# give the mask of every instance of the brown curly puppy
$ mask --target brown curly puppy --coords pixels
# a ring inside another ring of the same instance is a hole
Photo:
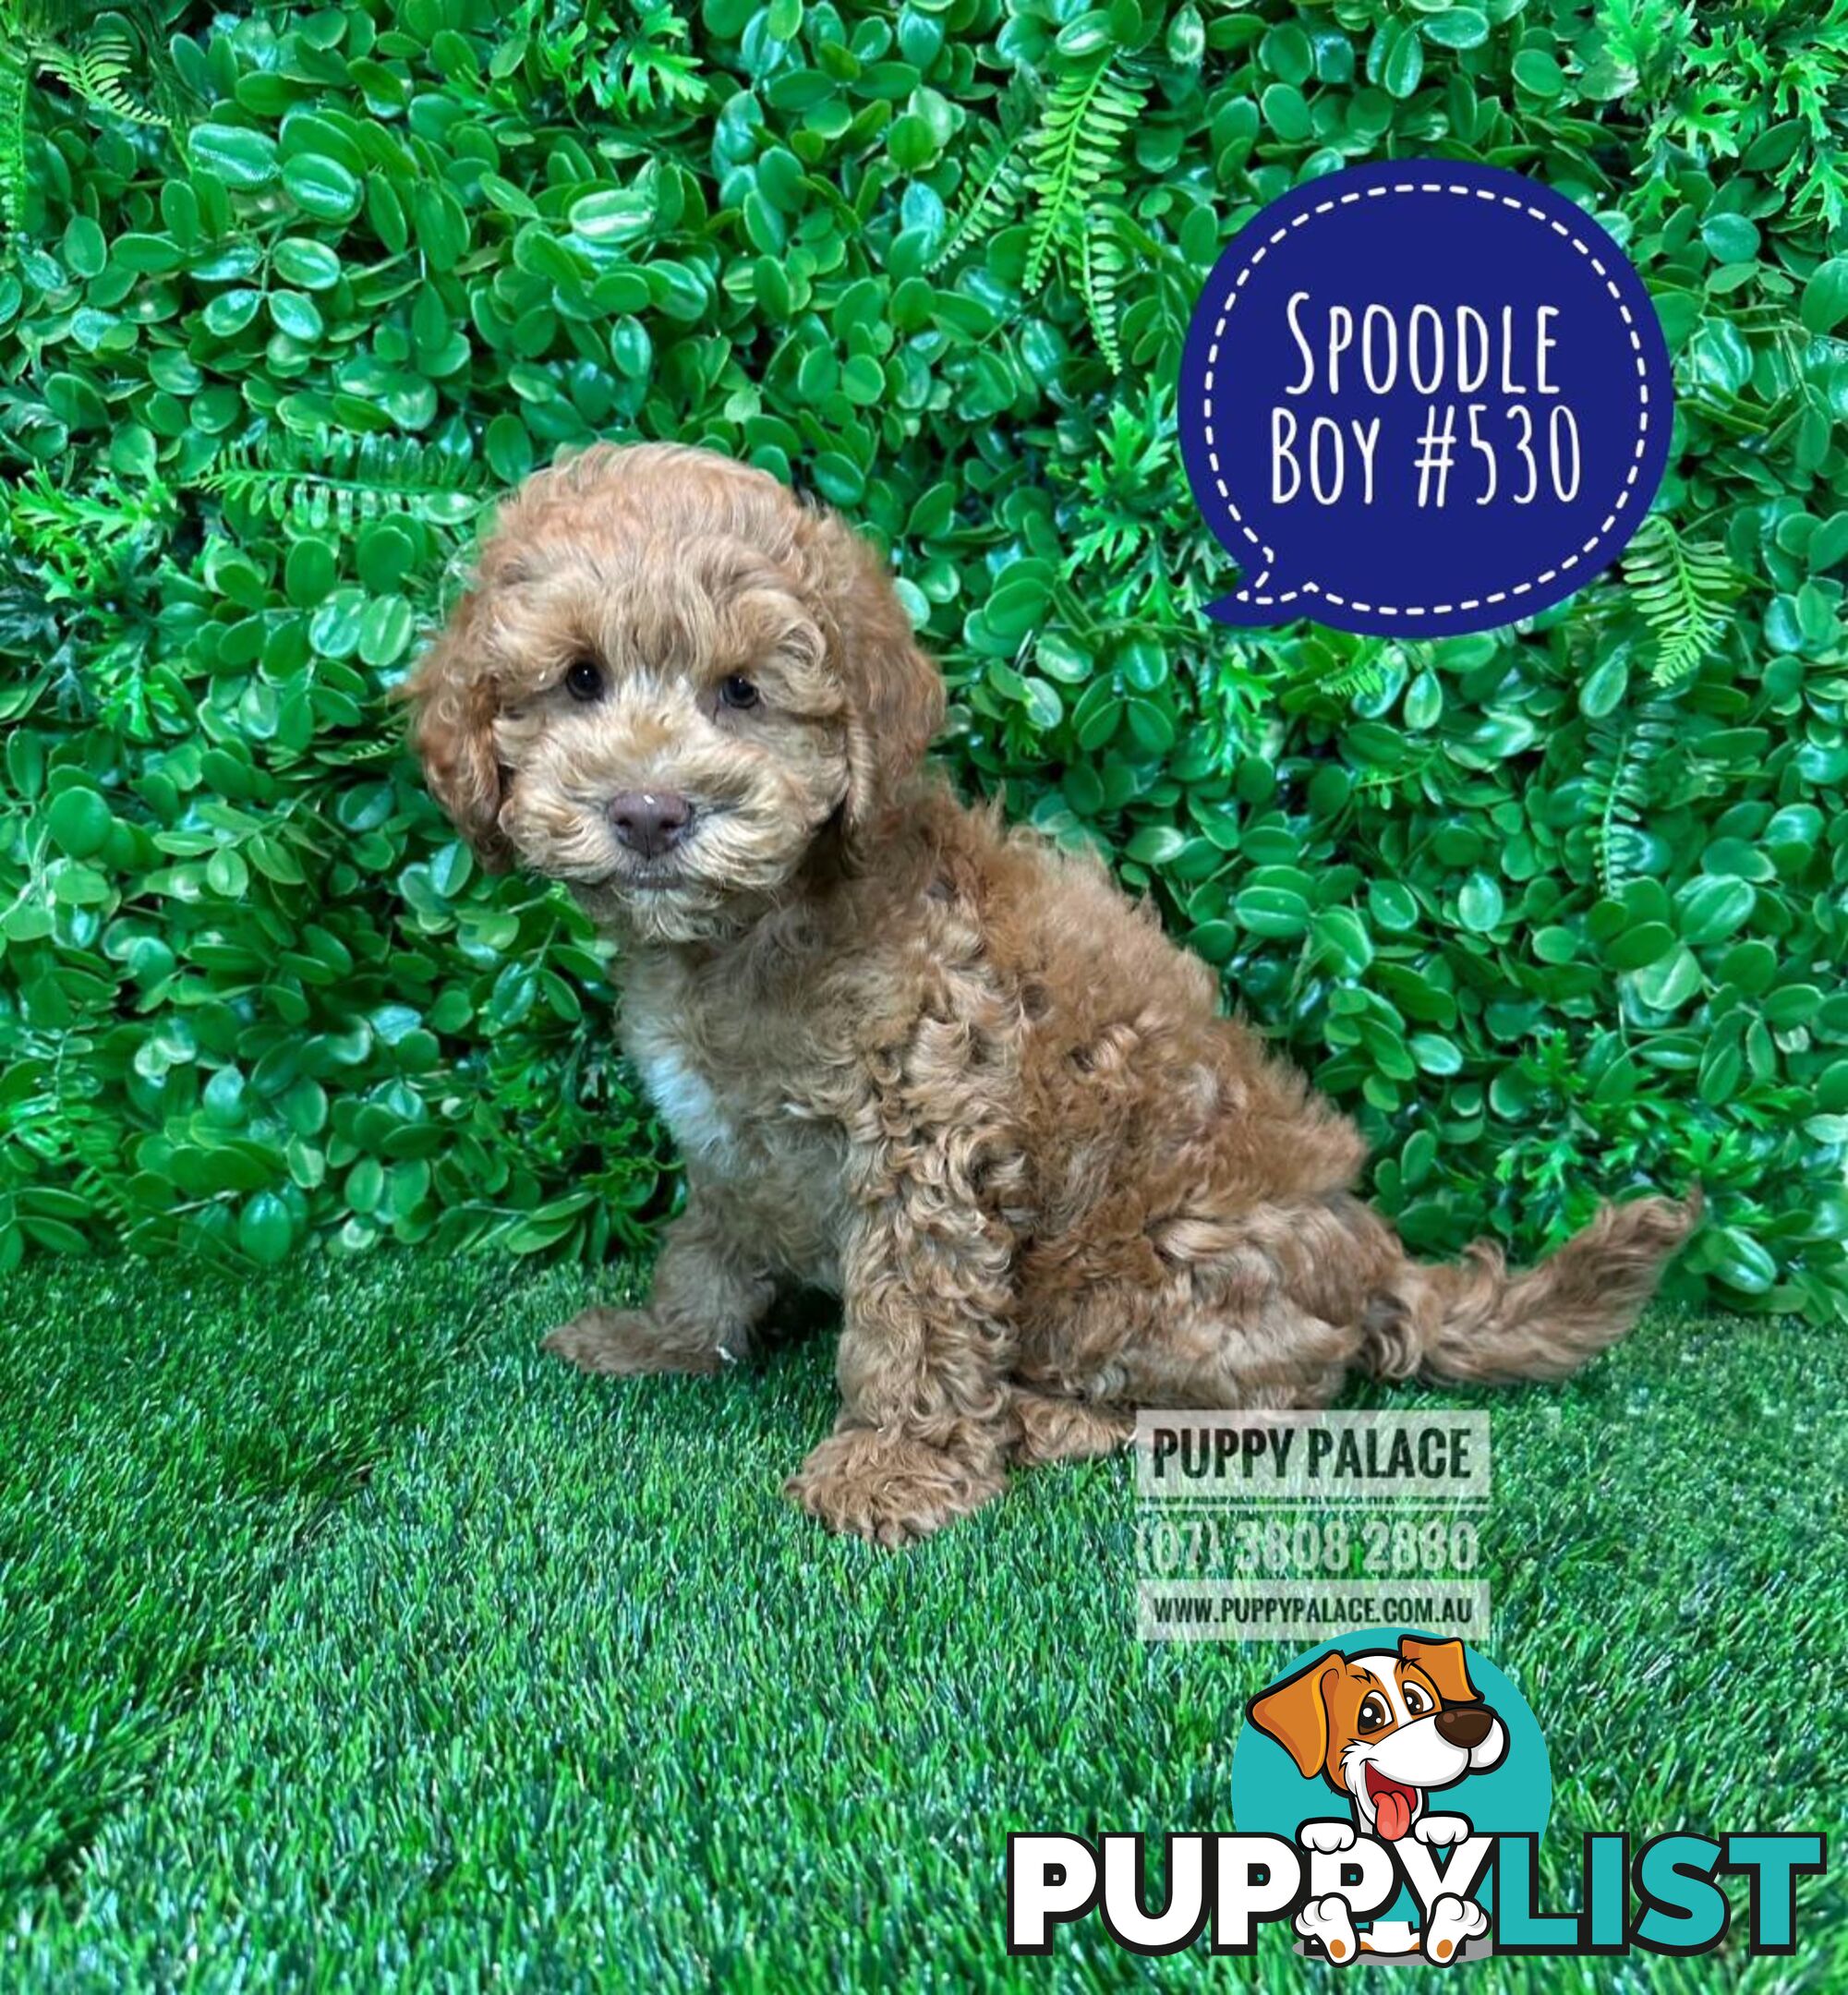
[[[547,1347],[592,1372],[710,1372],[743,1355],[779,1284],[820,1285],[843,1298],[839,1421],[788,1487],[824,1523],[891,1543],[928,1532],[1001,1492],[1009,1465],[1106,1451],[1129,1435],[1136,1406],[1274,1408],[1324,1403],[1350,1367],[1470,1380],[1560,1377],[1624,1333],[1691,1225],[1694,1208],[1653,1197],[1609,1210],[1534,1273],[1513,1278],[1482,1245],[1459,1267],[1419,1266],[1351,1190],[1365,1158],[1359,1131],[1215,1007],[1215,979],[1118,891],[1101,864],[960,805],[923,761],[944,696],[877,557],[833,515],[803,505],[769,476],[692,448],[596,448],[534,478],[504,505],[468,594],[411,681],[416,743],[435,793],[483,857],[562,880],[621,946],[623,1044],[685,1156],[688,1207],[668,1229],[646,1310],[591,1309],[549,1336]]]

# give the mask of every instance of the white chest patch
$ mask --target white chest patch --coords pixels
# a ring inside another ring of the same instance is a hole
[[[632,1047],[632,1058],[649,1097],[684,1155],[704,1155],[720,1160],[737,1146],[737,1131],[705,1079],[692,1069],[675,1045],[643,1038]]]

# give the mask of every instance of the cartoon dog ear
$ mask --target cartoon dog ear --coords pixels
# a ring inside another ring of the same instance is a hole
[[[480,654],[478,598],[474,594],[464,598],[412,676],[394,690],[394,697],[410,702],[414,710],[410,743],[421,760],[429,787],[489,870],[504,870],[511,862],[510,849],[498,823],[503,787],[491,731],[499,704],[492,674]]]
[[[1463,1643],[1454,1639],[1428,1641],[1407,1636],[1400,1640],[1399,1650],[1402,1659],[1420,1666],[1432,1680],[1445,1704],[1480,1702],[1480,1697],[1468,1676]]]
[[[1338,1674],[1334,1656],[1327,1654],[1309,1663],[1302,1671],[1253,1699],[1248,1707],[1249,1721],[1288,1750],[1301,1775],[1311,1779],[1323,1771],[1329,1743],[1329,1723],[1326,1703],[1326,1684]]]
[[[847,732],[848,788],[842,815],[848,856],[852,861],[879,829],[904,779],[919,766],[945,715],[945,692],[939,671],[913,639],[911,623],[883,561],[872,547],[831,514],[815,513],[807,521],[810,551],[826,621],[831,625],[829,650],[848,699]]]

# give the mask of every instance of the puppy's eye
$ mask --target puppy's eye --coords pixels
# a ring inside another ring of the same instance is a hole
[[[594,660],[586,658],[579,658],[572,662],[566,671],[563,683],[570,695],[576,701],[589,703],[601,697],[604,688],[604,679],[601,670]]]
[[[749,677],[735,673],[726,677],[719,689],[721,701],[724,706],[738,710],[748,709],[759,705],[760,695],[758,690]]]
[[[1358,1725],[1361,1730],[1370,1731],[1381,1728],[1390,1722],[1391,1711],[1384,1699],[1377,1694],[1370,1694],[1362,1702],[1358,1714]]]
[[[1403,1687],[1406,1704],[1408,1711],[1414,1716],[1421,1715],[1434,1709],[1433,1702],[1421,1687],[1415,1684],[1407,1683]]]

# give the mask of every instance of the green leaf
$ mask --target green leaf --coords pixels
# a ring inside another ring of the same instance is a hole
[[[1678,924],[1683,939],[1693,945],[1711,944],[1733,935],[1750,919],[1758,899],[1753,887],[1742,880],[1702,877],[1690,882],[1677,896]]]
[[[415,613],[409,602],[401,596],[392,595],[377,598],[368,602],[360,618],[357,645],[358,655],[366,664],[379,668],[395,662],[407,649],[415,630]]]
[[[187,149],[193,163],[217,175],[228,187],[248,191],[266,187],[277,175],[277,142],[265,132],[207,122],[194,127],[187,137]]]
[[[1314,917],[1314,932],[1322,959],[1337,973],[1359,978],[1372,962],[1373,949],[1365,925],[1359,915],[1348,908],[1329,908]]]
[[[1458,900],[1458,915],[1464,925],[1474,932],[1484,934],[1491,932],[1504,921],[1505,910],[1504,897],[1499,883],[1491,876],[1480,870],[1471,874],[1463,886]]]
[[[1562,94],[1565,87],[1565,76],[1557,59],[1546,50],[1528,49],[1516,55],[1512,66],[1515,80],[1526,92],[1549,101]]]
[[[325,327],[321,315],[309,298],[300,294],[287,291],[275,291],[270,295],[268,302],[272,318],[279,331],[302,343],[311,345],[320,339]]]
[[[272,257],[276,275],[285,283],[309,292],[329,289],[339,281],[341,267],[338,256],[324,245],[307,237],[287,237],[277,243]]]
[[[1392,98],[1404,99],[1412,96],[1423,76],[1424,50],[1417,24],[1409,21],[1389,20],[1376,31],[1373,52],[1370,58],[1370,72]]]
[[[216,337],[225,339],[233,338],[252,321],[262,303],[262,293],[247,287],[235,287],[211,299],[207,305],[201,317],[206,330]]]
[[[1164,864],[1175,857],[1185,847],[1186,836],[1173,827],[1153,826],[1143,828],[1131,838],[1125,848],[1127,858],[1152,864]]]
[[[1383,929],[1402,933],[1416,929],[1419,919],[1419,903],[1410,889],[1396,882],[1378,881],[1369,887],[1369,908],[1374,923]]]
[[[1418,23],[1419,30],[1427,41],[1446,48],[1462,50],[1479,47],[1489,39],[1489,24],[1486,15],[1478,8],[1468,6],[1454,6],[1426,17]]]
[[[293,203],[305,213],[324,223],[345,223],[356,216],[365,194],[358,177],[335,160],[310,153],[291,157],[283,167],[283,185]]]
[[[628,241],[646,234],[654,224],[657,208],[651,195],[643,188],[606,188],[586,195],[573,203],[567,215],[571,230],[586,240],[601,244]]]
[[[1820,262],[1805,284],[1800,307],[1800,317],[1806,329],[1819,335],[1830,333],[1848,318],[1848,257],[1836,256]]]
[[[1776,1261],[1768,1250],[1747,1233],[1732,1227],[1709,1227],[1703,1243],[1703,1259],[1711,1272],[1730,1288],[1749,1295],[1765,1295],[1775,1284],[1778,1273]]]
[[[850,459],[837,452],[824,452],[815,458],[812,469],[816,490],[833,504],[851,505],[856,502],[864,491],[864,480],[857,466]]]
[[[64,852],[75,858],[87,858],[101,851],[107,841],[115,821],[104,799],[93,789],[77,788],[65,790],[52,800],[46,815],[50,832]]]
[[[1637,995],[1645,1004],[1657,1010],[1669,1011],[1678,1010],[1698,993],[1703,984],[1698,961],[1685,945],[1677,943],[1671,951],[1635,973],[1634,981]]]
[[[1667,958],[1676,946],[1674,931],[1663,922],[1636,922],[1619,931],[1605,947],[1605,958],[1613,969],[1622,972],[1637,970]]]
[[[101,226],[90,216],[74,214],[67,224],[60,246],[60,250],[66,267],[72,274],[81,279],[92,278],[100,274],[107,263],[109,255],[107,240]]]
[[[260,1265],[275,1266],[286,1259],[292,1244],[293,1227],[287,1207],[275,1192],[260,1191],[243,1203],[238,1221],[238,1242],[244,1252]]]
[[[1239,925],[1256,935],[1275,938],[1296,937],[1306,929],[1310,917],[1309,905],[1300,894],[1283,889],[1250,888],[1238,894],[1234,905]]]

